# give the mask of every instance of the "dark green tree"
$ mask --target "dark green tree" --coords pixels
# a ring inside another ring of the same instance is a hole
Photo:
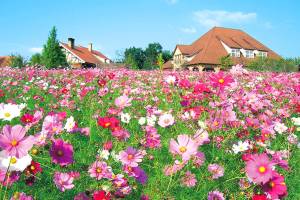
[[[50,32],[47,42],[44,46],[43,50],[42,55],[43,64],[49,69],[50,68],[64,67],[68,65],[67,63],[65,54],[64,54],[59,45],[59,41],[57,39],[57,31],[56,27],[53,27]]]
[[[39,53],[35,53],[37,54],[33,54],[30,59],[29,63],[31,66],[38,65],[42,65],[42,55]]]
[[[11,66],[9,67],[20,68],[24,67],[27,63],[27,62],[24,57],[23,57],[19,54],[13,54],[9,57],[11,57],[9,65]]]
[[[160,53],[162,53],[162,46],[158,43],[150,43],[146,49],[145,50],[145,54],[146,58],[144,68],[149,69],[151,69],[157,67],[157,58]]]
[[[145,54],[142,48],[131,47],[127,49],[126,49],[124,53],[125,60],[125,64],[131,68],[134,69],[143,69],[144,64],[145,60]]]
[[[172,60],[172,54],[169,50],[165,50],[162,52],[162,56],[165,63],[166,62],[170,60],[171,58]]]

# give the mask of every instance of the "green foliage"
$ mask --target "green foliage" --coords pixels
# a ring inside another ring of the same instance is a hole
[[[130,47],[125,50],[123,59],[126,65],[130,67],[132,69],[143,69],[147,70],[160,68],[159,67],[157,60],[158,62],[158,57],[161,53],[161,55],[163,62],[163,63],[167,61],[172,58],[172,55],[170,51],[163,51],[163,50],[162,46],[158,43],[150,43],[144,51],[142,48]]]
[[[298,66],[300,62],[300,58],[296,58],[292,59],[293,58],[287,59],[276,59],[260,57],[257,57],[254,61],[250,62],[247,67],[252,70],[257,71],[266,71],[285,72],[289,72],[298,71]]]
[[[27,63],[27,62],[24,57],[23,57],[19,54],[12,54],[11,57],[10,62],[10,66],[16,68],[20,68],[24,67]]]
[[[233,62],[230,56],[231,55],[226,55],[228,56],[224,56],[220,58],[221,65],[222,69],[228,69],[233,66],[234,63]]]
[[[164,62],[163,55],[164,54],[160,53],[157,58],[157,63],[159,67],[160,70],[163,70],[163,66]]]
[[[30,59],[29,63],[31,66],[38,65],[42,65],[42,55],[39,53],[35,53],[37,54],[33,54]]]
[[[59,45],[59,41],[57,39],[57,30],[54,26],[50,32],[46,45],[45,44],[43,50],[42,55],[43,63],[48,69],[50,68],[54,68],[61,67],[59,66],[65,67],[68,65],[67,63],[65,54],[64,54]]]

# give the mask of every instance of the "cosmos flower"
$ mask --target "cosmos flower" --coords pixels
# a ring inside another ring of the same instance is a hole
[[[292,121],[295,126],[300,126],[300,117],[296,118],[297,117],[295,117],[291,118]]]
[[[121,116],[121,120],[123,123],[127,123],[127,125],[130,121],[131,117],[129,113],[123,113],[122,111]]]
[[[183,160],[186,161],[190,159],[193,154],[194,156],[197,152],[198,147],[195,141],[192,139],[187,135],[178,135],[177,139],[177,143],[174,139],[171,139],[170,142],[169,149],[172,154],[177,155],[175,154],[181,155]]]
[[[232,148],[233,152],[236,154],[240,153],[238,152],[243,152],[249,149],[249,144],[246,140],[245,142],[239,141],[238,144],[234,144]]]
[[[28,113],[25,113],[20,119],[23,124],[28,124],[33,122],[34,116]]]
[[[123,165],[127,165],[131,167],[137,167],[138,165],[138,163],[142,162],[143,157],[144,157],[142,153],[141,152],[137,150],[132,147],[128,147],[125,151],[121,151],[118,156]]]
[[[260,184],[262,183],[263,184],[267,183],[273,176],[273,169],[274,163],[270,161],[268,156],[264,153],[262,154],[257,154],[251,155],[251,157],[246,163],[246,173],[248,177],[249,180],[255,183]]]
[[[208,170],[211,174],[212,172],[212,177],[213,179],[217,179],[223,176],[224,174],[224,168],[221,166],[217,164],[209,164],[208,166]]]
[[[93,194],[93,200],[108,200],[112,199],[109,197],[111,197],[110,193],[103,190],[99,190],[101,191],[95,191]]]
[[[187,171],[183,177],[181,179],[181,184],[188,187],[193,187],[195,186],[197,182],[195,174],[194,174],[189,171]]]
[[[55,172],[54,174],[54,178],[53,180],[56,186],[60,191],[64,192],[65,190],[69,190],[75,187],[74,183],[73,185],[74,177],[72,176],[68,173]]]
[[[102,161],[95,161],[90,167],[88,171],[89,172],[91,177],[94,178],[98,179],[96,180],[101,180],[103,178],[111,178],[112,174],[112,172],[111,167],[108,166],[106,162]]]
[[[164,128],[169,126],[173,125],[175,121],[173,116],[171,114],[167,113],[165,114],[164,114],[159,117],[158,124],[162,127]]]
[[[280,199],[284,196],[287,195],[287,187],[283,176],[274,171],[273,172],[273,177],[270,181],[263,185],[263,187],[264,191],[270,195],[272,199]]]
[[[26,168],[25,173],[28,175],[32,175],[30,174],[35,175],[38,174],[36,173],[42,172],[42,168],[40,167],[40,163],[36,162],[32,160],[30,165]]]
[[[15,192],[13,196],[12,196],[10,200],[33,200],[33,197],[24,193],[25,192]]]
[[[119,122],[119,120],[113,117],[99,117],[98,120],[98,125],[104,128],[107,128],[114,129],[118,127],[120,127]]]
[[[115,105],[120,108],[123,109],[123,108],[131,106],[131,104],[132,98],[130,98],[126,95],[123,95],[115,99]]]
[[[218,73],[214,73],[214,74],[210,76],[210,80],[213,87],[220,88],[220,90],[222,90],[231,83],[235,81],[234,80],[230,75],[226,75],[221,71]]]
[[[74,128],[76,124],[74,120],[74,117],[72,116],[68,118],[64,127],[65,130],[67,130],[67,132],[71,132]]]
[[[35,141],[34,137],[32,136],[25,136],[26,130],[25,128],[20,125],[11,126],[9,125],[5,125],[2,130],[2,134],[0,134],[0,146],[8,156],[16,156],[14,157],[20,158],[28,154],[28,152],[32,147]]]
[[[30,165],[32,160],[31,156],[28,154],[20,158],[18,158],[14,156],[6,156],[8,155],[4,152],[6,151],[1,151],[0,154],[0,168],[1,170],[10,171],[18,171],[23,172],[26,168],[26,167]]]
[[[282,123],[277,122],[276,124],[275,122],[274,130],[280,134],[281,134],[287,131],[288,127],[287,127]]]
[[[193,137],[193,139],[198,146],[201,146],[202,145],[210,142],[209,136],[208,132],[204,129],[200,128],[202,129],[198,129]]]
[[[61,139],[57,139],[53,141],[52,144],[50,151],[50,155],[53,163],[58,164],[61,166],[65,166],[73,163],[73,146],[70,144],[66,142],[65,142]]]
[[[7,121],[11,121],[13,118],[18,117],[20,116],[21,110],[26,106],[23,104],[19,105],[13,104],[10,103],[6,104],[1,103],[0,106],[0,119],[6,120]]]
[[[208,193],[208,200],[225,200],[224,195],[223,193],[216,190],[214,191],[212,191]]]

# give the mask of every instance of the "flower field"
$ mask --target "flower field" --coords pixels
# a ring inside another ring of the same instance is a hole
[[[97,69],[75,70],[41,70],[29,68],[19,70],[7,68],[0,68],[0,199],[26,200],[35,199],[46,199],[105,200],[109,199],[156,200],[196,200],[200,199],[217,200],[230,199],[237,200],[252,199],[256,200],[271,199],[281,199],[300,200],[300,73],[266,73],[250,72],[238,66],[234,66],[229,72],[188,72],[132,71],[124,69],[101,70]]]

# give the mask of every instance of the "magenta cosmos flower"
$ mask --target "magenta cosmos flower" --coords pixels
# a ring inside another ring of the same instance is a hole
[[[259,155],[257,154],[251,155],[250,159],[246,162],[246,173],[248,177],[249,180],[254,182],[255,183],[259,184],[263,183],[264,184],[268,182],[272,177],[273,176],[272,174],[273,170],[272,169],[274,165],[274,163],[270,161],[268,156],[264,153]]]
[[[264,191],[268,193],[272,198],[273,199],[280,199],[287,194],[287,187],[283,176],[274,171],[273,174],[273,178],[267,183],[263,186]]]
[[[58,139],[53,141],[52,146],[50,150],[50,154],[53,162],[62,166],[65,166],[69,164],[73,163],[73,146],[70,144],[66,142],[65,143],[62,139]]]
[[[209,192],[208,196],[208,200],[225,200],[224,195],[223,193],[216,190],[214,191]]]
[[[125,151],[121,151],[119,154],[119,158],[123,165],[127,165],[131,167],[137,167],[138,165],[138,163],[142,162],[143,156],[144,156],[141,152],[137,150],[132,147],[128,147]]]
[[[194,156],[197,152],[198,146],[194,140],[192,139],[187,135],[178,135],[177,140],[179,142],[177,142],[173,139],[170,140],[170,152],[175,155],[177,154],[181,155],[183,160],[186,161],[190,159],[193,154]]]
[[[225,75],[221,70],[221,72],[214,74],[211,76],[210,75],[210,80],[211,82],[213,87],[219,87],[221,91],[222,90],[231,83],[235,81],[234,80],[230,75]]]
[[[5,125],[2,130],[2,134],[0,134],[0,146],[8,156],[14,156],[18,158],[20,158],[28,154],[28,152],[32,147],[34,143],[35,140],[33,136],[31,136],[25,137],[26,129],[20,125],[16,125],[12,127],[9,125]]]
[[[112,172],[111,167],[108,166],[106,162],[99,161],[95,161],[90,167],[88,171],[89,172],[91,177],[94,178],[98,179],[96,180],[101,180],[103,178],[111,178],[112,176]]]

